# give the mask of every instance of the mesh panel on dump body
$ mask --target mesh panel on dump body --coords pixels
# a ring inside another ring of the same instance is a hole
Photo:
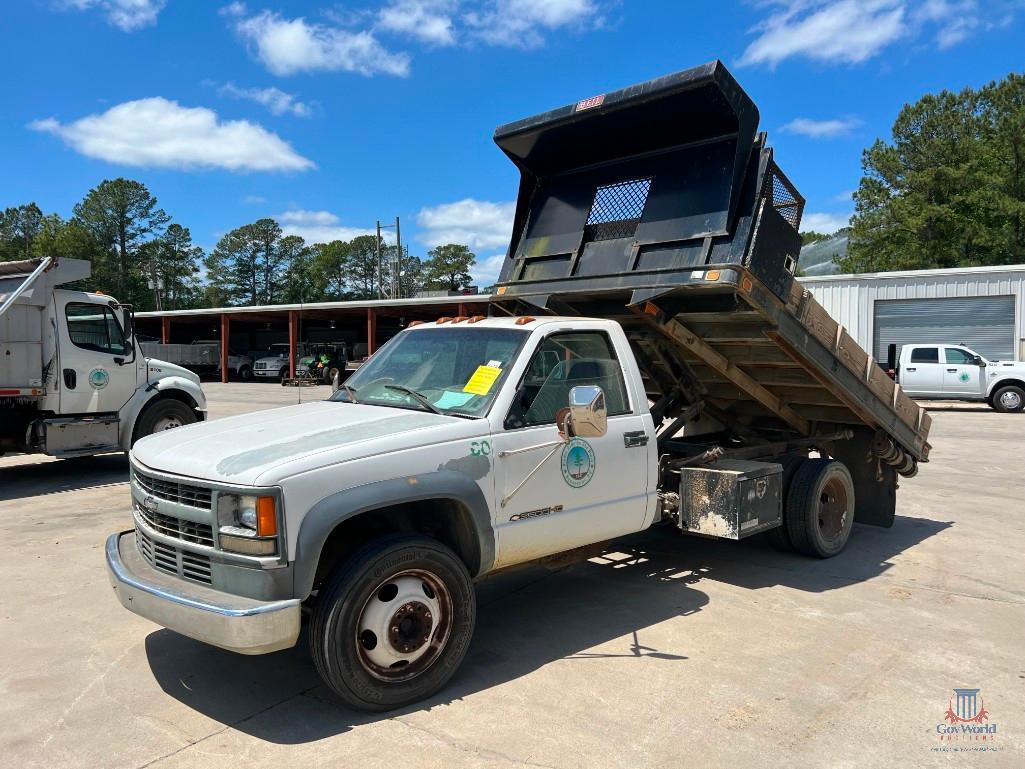
[[[590,241],[608,240],[633,236],[642,215],[652,183],[652,178],[643,178],[598,187],[586,223],[586,239]]]
[[[801,220],[803,212],[804,202],[788,179],[783,174],[773,161],[767,170],[763,195],[795,230],[799,230]]]

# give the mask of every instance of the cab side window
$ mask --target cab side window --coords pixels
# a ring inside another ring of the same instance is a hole
[[[112,311],[108,306],[82,303],[68,303],[66,307],[66,318],[69,336],[74,345],[83,349],[116,355],[124,355],[126,348],[123,332]]]
[[[957,348],[945,348],[945,359],[947,364],[970,364],[974,362],[974,356],[967,351]]]
[[[570,389],[580,385],[598,385],[604,392],[609,416],[625,414],[630,411],[622,369],[605,332],[585,332],[554,333],[543,341],[535,352],[518,389],[516,398],[505,423],[507,429],[554,423],[559,410],[567,406]]]
[[[938,348],[927,348],[923,347],[912,350],[910,361],[913,363],[939,363]]]

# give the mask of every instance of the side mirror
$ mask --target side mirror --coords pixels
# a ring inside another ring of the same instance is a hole
[[[607,411],[604,394],[600,386],[590,385],[574,386],[569,393],[567,414],[565,420],[565,433],[567,437],[595,438],[604,436],[607,431]]]
[[[976,355],[973,359],[974,364],[980,367],[985,367],[986,363],[980,356]]]

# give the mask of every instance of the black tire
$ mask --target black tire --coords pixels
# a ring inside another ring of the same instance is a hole
[[[778,550],[791,553],[794,549],[787,530],[786,499],[794,476],[801,464],[807,460],[806,455],[792,454],[780,457],[778,461],[782,466],[781,492],[782,496],[781,525],[767,533],[767,538],[771,545]]]
[[[396,536],[373,541],[342,563],[318,594],[309,629],[310,650],[317,670],[328,687],[350,706],[360,711],[379,712],[391,710],[425,699],[443,687],[457,670],[467,651],[475,624],[476,598],[469,573],[460,559],[447,546],[426,537]],[[392,635],[411,618],[414,637],[405,642],[418,645],[409,653],[423,656],[386,667],[376,665],[370,655],[401,654],[394,643],[403,644],[402,635],[384,639],[366,628],[373,611],[391,617],[385,621]],[[402,584],[405,592],[419,580],[432,587],[416,600],[395,596]],[[416,619],[428,604],[434,606],[434,613]],[[372,607],[373,601],[382,601],[388,608]],[[395,618],[403,611],[407,612],[398,623]],[[391,615],[391,611],[402,600],[402,605]]]
[[[1025,410],[1025,391],[1020,387],[1012,385],[999,388],[993,395],[991,402],[991,406],[997,411],[1003,413],[1019,413]]]
[[[194,410],[180,401],[169,398],[162,398],[151,403],[143,412],[138,419],[134,428],[132,444],[142,438],[157,432],[191,424],[197,421],[197,416]]]
[[[237,375],[240,381],[247,382],[252,379],[252,371],[251,367],[243,365],[239,369]]]
[[[848,541],[853,525],[855,504],[854,487],[850,472],[843,463],[827,459],[808,459],[797,468],[786,497],[784,517],[789,538],[795,550],[806,555],[822,558],[829,558],[841,552]]]
[[[332,366],[325,368],[323,380],[325,384],[332,384],[334,376],[336,373],[340,375],[340,369],[336,366]]]

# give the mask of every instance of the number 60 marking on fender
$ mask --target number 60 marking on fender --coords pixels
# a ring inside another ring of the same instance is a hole
[[[488,456],[491,452],[491,446],[489,440],[483,440],[481,441],[472,441],[470,447],[470,454],[473,456]]]

